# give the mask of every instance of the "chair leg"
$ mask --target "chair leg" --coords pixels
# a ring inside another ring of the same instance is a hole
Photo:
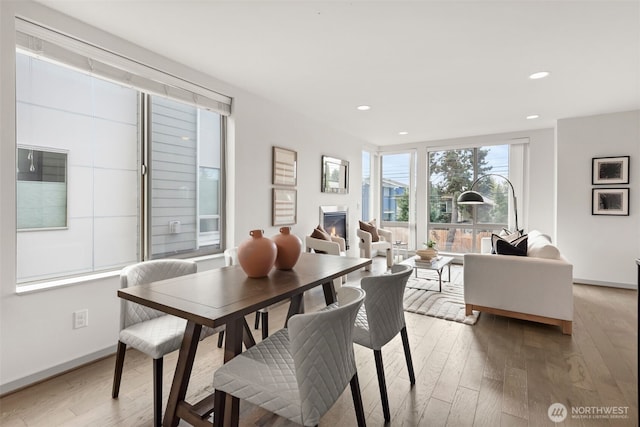
[[[225,409],[226,397],[226,393],[223,392],[216,389],[214,392],[214,412],[213,427],[222,427],[224,423]]]
[[[374,355],[381,397],[381,401],[383,409],[384,418],[386,422],[390,422],[390,414],[388,398],[383,364],[382,359],[382,355],[381,350],[374,350]]]
[[[358,379],[357,372],[356,372],[350,381],[352,395],[354,406],[356,412],[357,422],[358,427],[365,427],[366,425],[365,416],[363,406]]]
[[[254,329],[259,329],[260,316],[260,312],[258,311],[256,311],[255,314],[255,320]]]
[[[407,332],[406,326],[401,329],[401,334],[407,366],[408,371],[411,385],[415,385],[415,377],[410,349]]]
[[[262,313],[261,311],[262,331],[262,338],[263,340],[267,338],[269,334],[268,313],[269,312],[264,311]]]
[[[157,359],[153,359],[153,385],[154,389],[153,393],[154,397],[154,427],[160,427],[162,422],[162,387],[163,365],[163,357]]]
[[[218,348],[222,348],[224,341],[224,332],[226,331],[222,330],[224,331],[219,332],[218,337],[217,346]]]
[[[112,398],[118,398],[123,368],[124,360],[126,353],[126,344],[119,341],[118,344],[117,350],[114,376],[112,392]]]

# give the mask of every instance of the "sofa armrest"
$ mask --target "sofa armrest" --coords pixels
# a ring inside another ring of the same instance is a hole
[[[340,250],[340,252],[346,252],[346,243],[344,238],[337,236],[331,236],[331,239],[333,243],[338,243]]]
[[[313,238],[309,236],[305,236],[305,241],[306,251],[310,252],[314,250],[325,252],[332,255],[340,255],[340,243],[336,242]]]
[[[511,311],[567,320],[573,320],[573,290],[572,265],[564,260],[554,260],[529,257],[483,254],[465,254],[463,270],[465,303]]]
[[[389,230],[381,229],[377,229],[377,231],[382,240],[386,241],[387,242],[393,243],[393,235],[391,231]]]
[[[359,247],[361,248],[366,247],[370,247],[370,246],[372,242],[372,237],[371,233],[368,232],[360,229],[356,229],[356,231],[359,241]]]

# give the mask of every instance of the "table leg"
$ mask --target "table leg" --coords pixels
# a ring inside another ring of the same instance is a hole
[[[335,289],[333,285],[333,280],[322,284],[324,293],[325,301],[327,305],[334,303],[336,300],[336,294]]]
[[[442,288],[441,290],[442,284],[442,268],[438,270],[437,271],[439,278],[439,292],[442,292]]]
[[[186,327],[185,332],[179,353],[178,359],[164,417],[163,424],[166,427],[176,427],[179,423],[179,419],[177,415],[177,408],[179,403],[184,401],[200,336],[202,326],[192,321],[188,321]]]
[[[224,360],[225,364],[227,362],[242,352],[242,347],[244,336],[248,327],[244,318],[244,316],[226,324],[226,330]],[[239,407],[240,403],[238,398],[227,395],[227,399],[225,407],[225,415],[227,416],[224,421],[224,426],[237,426],[239,421]]]
[[[248,325],[245,318],[242,318],[243,324],[243,342],[246,348],[247,349],[248,349],[255,345],[256,343],[251,331],[251,330]]]
[[[303,313],[304,311],[304,305],[303,294],[301,293],[291,297],[289,307],[284,326],[286,329],[288,322],[289,318],[296,314]]]

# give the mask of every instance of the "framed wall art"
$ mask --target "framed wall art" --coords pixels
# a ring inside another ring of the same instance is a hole
[[[347,161],[327,156],[322,156],[322,178],[321,191],[331,193],[348,194],[349,174],[349,162]]]
[[[273,188],[273,200],[272,225],[275,226],[296,224],[297,220],[297,191],[294,189]]]
[[[297,180],[297,152],[295,151],[273,146],[273,185],[296,186]]]
[[[592,159],[592,185],[615,184],[629,184],[629,164],[630,156],[619,156],[617,157],[601,157]]]
[[[629,215],[629,188],[594,188],[592,191],[592,215],[604,215],[627,216]]]

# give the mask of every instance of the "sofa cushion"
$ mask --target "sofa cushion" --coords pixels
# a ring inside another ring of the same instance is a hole
[[[528,256],[532,257],[550,259],[562,259],[560,252],[557,247],[552,244],[550,237],[535,230],[529,233],[528,248]]]
[[[491,234],[491,253],[493,254],[497,253],[496,248],[496,242],[501,239],[507,242],[511,243],[523,236],[518,232],[509,232],[505,229],[498,234]]]
[[[510,242],[505,239],[500,238],[495,241],[495,248],[497,255],[502,255],[527,256],[527,244],[528,236],[524,235],[516,239],[512,242]]]
[[[380,240],[377,232],[377,228],[374,222],[370,222],[368,223],[360,220],[359,223],[359,228],[362,230],[367,232],[371,234],[372,238],[372,242],[377,242]]]

